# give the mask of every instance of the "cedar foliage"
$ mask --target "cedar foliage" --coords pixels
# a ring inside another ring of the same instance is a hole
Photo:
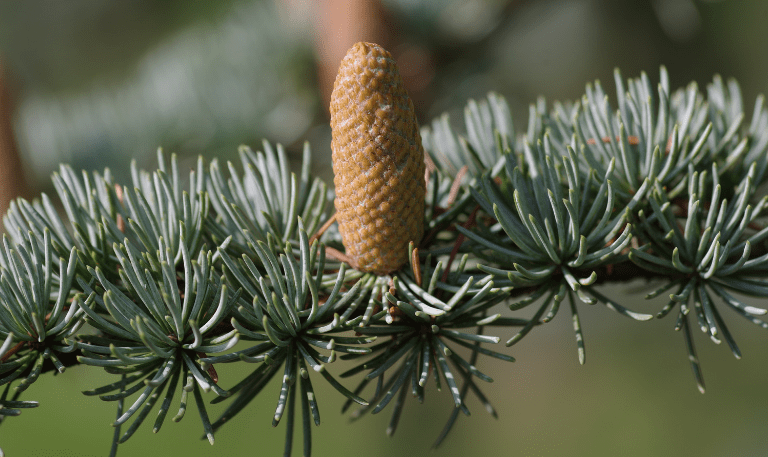
[[[766,329],[765,310],[745,303],[743,297],[768,297],[768,228],[765,215],[768,156],[768,110],[759,96],[748,120],[737,83],[716,78],[702,93],[695,83],[673,92],[664,68],[655,90],[646,74],[626,81],[615,73],[616,99],[609,98],[599,82],[589,85],[580,101],[547,105],[543,99],[531,106],[527,130],[516,132],[505,100],[496,93],[466,106],[462,130],[443,115],[420,131],[429,162],[422,242],[409,248],[407,265],[385,276],[358,270],[325,253],[344,250],[339,234],[330,229],[319,240],[312,237],[329,217],[332,195],[327,185],[310,174],[310,146],[305,147],[300,171],[292,174],[284,148],[264,142],[262,152],[241,147],[239,165],[199,159],[194,170],[182,174],[175,157],[158,154],[158,170],[144,171],[133,165],[131,183],[116,183],[109,171],[79,174],[64,164],[52,178],[65,215],[60,217],[53,200],[45,194],[31,202],[18,198],[4,217],[6,232],[0,254],[0,416],[14,416],[38,403],[19,398],[39,377],[77,366],[81,370],[105,369],[115,380],[85,393],[117,404],[112,453],[140,427],[153,409],[156,432],[170,416],[181,421],[189,401],[197,403],[203,432],[212,444],[215,431],[242,411],[256,395],[279,395],[273,425],[286,418],[286,454],[290,454],[297,413],[302,424],[304,454],[311,453],[311,424],[320,422],[313,382],[328,382],[345,398],[355,417],[389,408],[393,434],[408,393],[424,402],[427,382],[446,386],[456,407],[436,445],[440,443],[460,413],[468,413],[465,398],[474,396],[495,415],[481,384],[491,380],[480,367],[514,360],[500,341],[510,347],[557,316],[563,304],[573,319],[579,361],[586,360],[578,309],[596,303],[636,321],[667,317],[682,336],[699,390],[705,387],[695,348],[695,328],[741,357],[736,339],[720,316],[728,310]],[[647,298],[667,297],[655,315],[632,311],[600,290],[600,284],[655,277],[664,285],[648,291]],[[228,363],[253,364],[253,370],[241,380],[226,376]],[[207,414],[206,395],[227,408],[213,421]],[[261,392],[276,375],[282,380],[280,392]],[[536,310],[530,319],[517,316],[526,306]]]

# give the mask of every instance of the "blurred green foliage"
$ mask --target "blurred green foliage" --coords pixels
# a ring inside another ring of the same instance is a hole
[[[62,161],[93,170],[116,165],[136,156],[142,165],[150,162],[158,145],[183,155],[231,158],[237,144],[255,144],[263,138],[283,143],[297,153],[306,138],[325,159],[321,167],[329,171],[329,127],[316,80],[314,40],[320,33],[316,21],[317,3],[231,0],[219,2],[145,1],[122,3],[79,0],[75,2],[10,2],[0,4],[0,52],[17,90],[16,129],[20,150],[37,185],[46,185],[51,171]],[[468,98],[482,98],[490,89],[502,93],[510,103],[515,120],[525,119],[528,105],[539,95],[564,101],[581,95],[584,80],[612,81],[612,68],[619,67],[628,76],[667,65],[673,89],[694,80],[704,85],[716,73],[737,78],[748,102],[765,89],[768,76],[768,4],[760,0],[573,0],[453,0],[439,3],[422,0],[381,0],[393,51],[404,73],[412,72],[418,82],[410,86],[422,124],[444,111],[460,109]]]

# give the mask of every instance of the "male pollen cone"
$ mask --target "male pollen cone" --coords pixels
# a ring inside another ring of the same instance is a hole
[[[412,102],[404,87],[395,62],[390,53],[377,44],[360,42],[354,45],[342,60],[331,97],[332,157],[336,193],[335,204],[338,226],[346,252],[358,270],[380,274],[387,274],[397,270],[408,261],[408,242],[420,243],[424,230],[425,164],[422,144]]]

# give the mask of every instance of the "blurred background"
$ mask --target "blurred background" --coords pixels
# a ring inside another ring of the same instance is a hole
[[[10,198],[52,192],[49,177],[61,161],[88,170],[108,168],[125,183],[131,158],[144,167],[154,167],[156,147],[179,154],[183,163],[192,163],[198,155],[234,160],[239,143],[259,148],[262,139],[281,143],[297,157],[304,140],[312,144],[316,173],[331,181],[328,101],[339,61],[354,41],[377,41],[394,54],[422,125],[446,110],[458,126],[466,101],[496,90],[508,99],[518,131],[526,129],[528,105],[542,94],[550,101],[579,99],[587,81],[601,80],[609,93],[613,93],[613,68],[620,68],[625,78],[645,72],[657,83],[660,64],[667,66],[674,89],[696,80],[702,91],[715,73],[739,80],[749,117],[757,94],[768,91],[768,3],[763,0],[447,0],[440,2],[424,0],[302,0],[190,2],[181,0],[120,2],[80,1],[0,2],[0,211],[4,212]],[[745,360],[735,361],[726,347],[713,345],[701,335],[697,342],[709,391],[699,395],[688,366],[683,341],[670,318],[643,324],[626,320],[603,308],[581,307],[589,363],[579,367],[567,312],[510,350],[519,362],[510,366],[484,364],[496,381],[485,390],[502,416],[495,421],[474,402],[470,421],[463,417],[436,456],[482,455],[645,456],[651,455],[768,456],[768,334],[737,316],[724,312],[727,324],[738,338]],[[0,426],[0,444],[8,456],[104,456],[110,439],[113,404],[80,396],[79,392],[108,382],[108,375],[74,369],[57,379],[43,378],[27,396],[43,404]],[[341,396],[317,385],[324,425],[315,432],[316,455],[371,456],[424,454],[429,449],[451,407],[446,392],[429,391],[427,405],[408,404],[394,440],[384,436],[389,411],[351,424],[337,413]],[[145,426],[122,448],[121,455],[242,455],[255,452],[273,455],[282,451],[284,425],[273,431],[269,425],[279,389],[275,384],[247,411],[218,433],[215,447],[196,439],[202,431],[194,410],[179,424],[167,424],[157,437]],[[617,286],[611,293],[627,297],[622,303],[636,310],[657,311],[661,305],[640,300],[650,286],[641,283]]]

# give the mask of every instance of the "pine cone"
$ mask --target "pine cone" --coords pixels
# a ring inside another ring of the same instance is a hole
[[[408,242],[419,243],[423,235],[424,227],[425,168],[424,153],[412,102],[404,87],[395,62],[389,52],[376,44],[360,42],[354,45],[342,60],[331,97],[332,157],[336,193],[335,204],[339,229],[346,252],[357,270],[386,274],[397,270],[408,260]]]

